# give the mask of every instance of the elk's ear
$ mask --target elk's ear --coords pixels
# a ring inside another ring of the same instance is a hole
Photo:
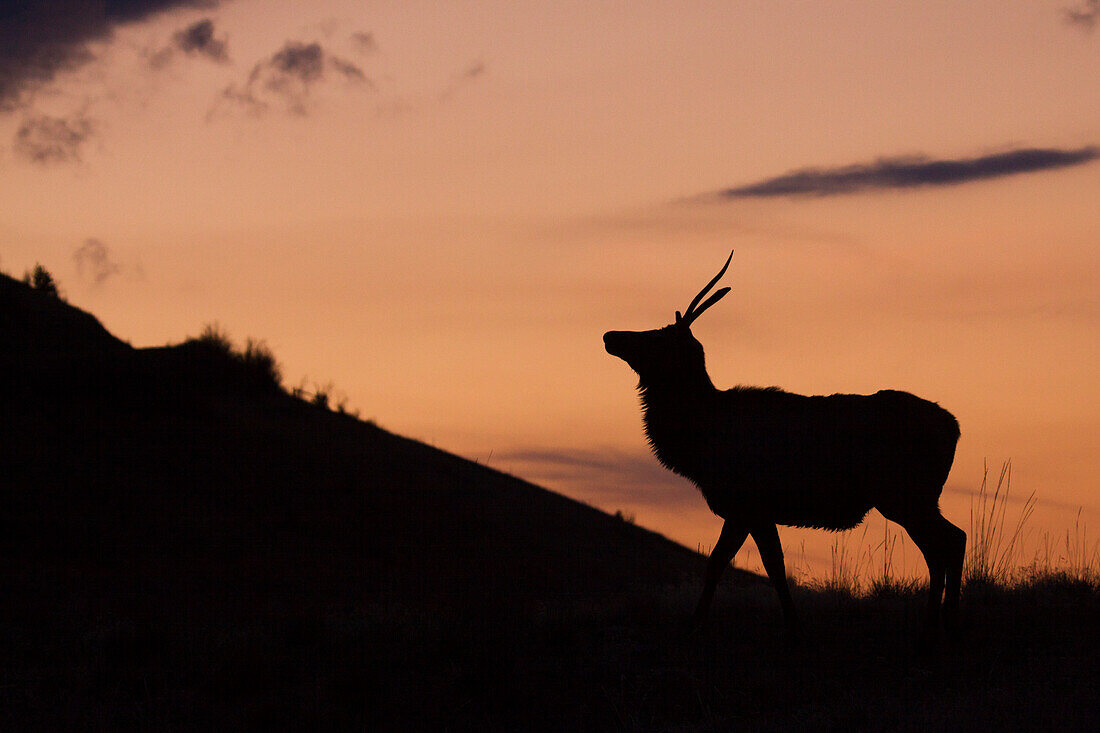
[[[678,326],[682,321],[682,316],[680,312],[676,310],[675,315],[675,322]]]

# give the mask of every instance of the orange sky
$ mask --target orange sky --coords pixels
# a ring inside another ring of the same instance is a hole
[[[965,528],[983,466],[1013,459],[1013,495],[1038,495],[1033,538],[1071,528],[1077,510],[1099,530],[1100,425],[1099,161],[939,186],[818,196],[694,200],[804,168],[835,169],[905,155],[957,162],[1029,147],[1073,151],[1100,143],[1100,31],[1066,21],[1066,2],[774,3],[374,3],[237,0],[209,10],[177,10],[122,27],[89,47],[96,59],[57,75],[0,116],[0,268],[16,275],[39,260],[58,276],[71,302],[98,315],[111,331],[139,346],[178,341],[216,319],[236,337],[262,336],[275,348],[291,384],[333,381],[352,406],[381,425],[557,489],[707,550],[719,527],[696,492],[647,456],[631,371],[602,349],[602,331],[665,326],[735,249],[727,283],[734,291],[695,325],[716,385],[761,384],[807,393],[865,392],[898,387],[939,402],[957,416],[964,431],[943,503],[946,516]],[[48,116],[87,132],[37,163],[17,142],[19,130]],[[793,563],[820,574],[832,537],[787,529],[782,535]],[[279,76],[276,55],[289,41],[320,44],[320,77]],[[181,49],[173,34],[208,17],[228,60]],[[110,265],[97,283],[91,261],[74,258],[89,237],[102,242]]]

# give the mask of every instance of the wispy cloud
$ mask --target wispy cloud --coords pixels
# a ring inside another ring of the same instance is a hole
[[[378,43],[373,33],[362,31],[356,31],[351,34],[350,40],[355,49],[360,53],[365,55],[375,53],[378,49]]]
[[[486,74],[486,66],[481,60],[475,60],[453,76],[439,96],[439,102],[447,102],[457,93],[462,89],[469,85],[475,83],[475,81]]]
[[[881,158],[873,162],[833,168],[805,168],[753,183],[722,190],[716,193],[719,198],[732,199],[789,196],[826,196],[874,190],[899,189],[954,185],[1084,164],[1100,158],[1100,148],[1089,146],[1075,149],[1023,148],[978,157],[955,159],[932,159],[924,156]]]
[[[1064,10],[1064,16],[1067,22],[1089,32],[1094,29],[1100,16],[1100,0],[1084,0],[1083,4],[1077,8],[1068,8]]]
[[[78,67],[94,58],[88,43],[109,38],[114,27],[122,23],[142,20],[156,13],[176,7],[212,7],[218,0],[127,0],[123,2],[89,2],[85,0],[27,0],[22,2],[5,2],[0,5],[0,112],[22,106],[27,93],[53,80],[58,72]]]
[[[173,37],[173,44],[186,54],[203,56],[218,62],[224,62],[228,60],[227,44],[224,38],[215,38],[213,21],[207,17],[177,32]]]
[[[87,282],[94,285],[100,285],[113,275],[120,273],[121,267],[110,258],[106,245],[100,240],[93,238],[88,238],[73,254],[79,276]]]
[[[296,41],[287,41],[282,48],[269,57],[255,64],[244,84],[227,86],[221,93],[218,102],[231,104],[254,114],[264,114],[274,105],[282,106],[286,111],[300,115],[306,114],[313,88],[326,79],[328,73],[355,85],[372,85],[362,69],[353,63],[328,52],[318,43],[304,43]]]
[[[92,122],[82,112],[68,118],[43,115],[29,117],[22,122],[15,134],[13,149],[17,156],[36,164],[46,165],[79,161],[82,148],[91,136],[94,128]]]
[[[701,500],[697,491],[687,481],[676,476],[661,466],[653,456],[647,453],[628,453],[614,449],[595,451],[587,449],[518,449],[497,454],[501,463],[513,465],[518,473],[533,481],[567,485],[577,494],[589,499],[598,499],[605,505],[617,503],[639,505],[697,507]]]
[[[484,63],[480,61],[474,62],[463,71],[461,77],[467,79],[473,79],[478,77],[485,73],[485,68]]]
[[[1097,511],[1097,507],[1093,504],[1068,502],[1036,497],[1035,495],[1023,496],[1000,494],[997,500],[1018,506],[1023,506],[1029,503],[1033,503],[1038,506],[1070,512],[1075,512],[1079,510],[1093,512]],[[982,494],[976,489],[951,485],[946,485],[943,490],[944,492],[970,498],[979,509],[982,504]],[[987,495],[985,507],[990,507],[994,502]]]

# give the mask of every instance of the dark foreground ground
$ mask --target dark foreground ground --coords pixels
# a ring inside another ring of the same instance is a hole
[[[660,587],[607,597],[563,597],[553,601],[517,602],[485,596],[452,598],[425,607],[381,601],[326,607],[282,589],[237,586],[220,594],[210,587],[190,587],[185,571],[162,577],[170,568],[132,568],[129,594],[85,569],[68,569],[9,581],[7,591],[23,594],[0,622],[0,729],[301,729],[321,723],[357,729],[741,730],[1096,730],[1100,720],[1100,598],[1095,587],[1051,580],[1015,589],[969,589],[964,639],[931,651],[914,647],[921,600],[913,596],[864,599],[807,591],[797,593],[809,638],[795,647],[783,638],[771,587],[764,585],[724,589],[708,630],[693,636],[684,627],[696,588]]]
[[[1049,581],[1011,590],[969,588],[964,597],[965,634],[957,645],[933,650],[915,648],[923,600],[912,593],[868,599],[800,590],[796,594],[808,641],[793,646],[782,637],[774,591],[755,575],[729,571],[708,631],[690,636],[685,625],[699,588],[704,558],[649,531],[559,495],[284,392],[269,353],[234,350],[216,338],[137,350],[113,337],[90,315],[0,274],[0,730],[258,730],[318,728],[416,730],[840,730],[955,729],[1097,730],[1100,726],[1100,600],[1095,586]]]

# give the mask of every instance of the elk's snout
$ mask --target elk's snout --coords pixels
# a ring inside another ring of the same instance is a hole
[[[607,331],[603,337],[606,351],[610,354],[617,357],[625,359],[626,357],[627,344],[630,334],[629,332],[615,331]]]

